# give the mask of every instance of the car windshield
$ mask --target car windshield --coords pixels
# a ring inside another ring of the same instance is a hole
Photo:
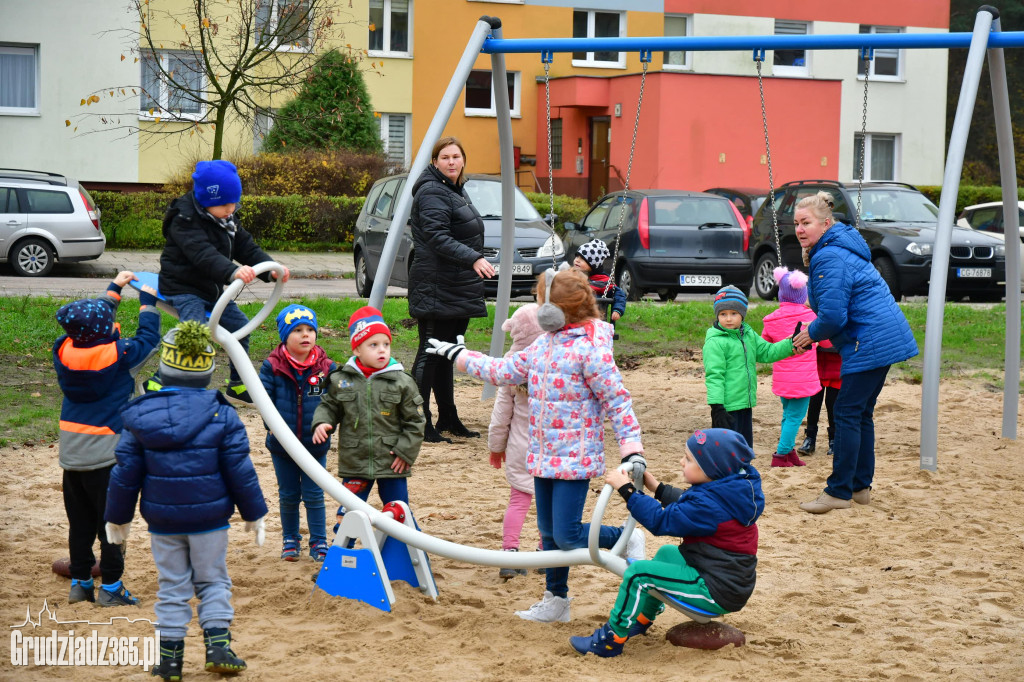
[[[936,222],[938,214],[938,208],[925,196],[919,192],[898,189],[880,188],[865,188],[863,192],[862,217],[865,221],[884,222]]]
[[[502,216],[501,203],[501,183],[497,181],[482,180],[469,178],[464,186],[466,193],[481,215],[485,217],[498,217]],[[541,220],[541,216],[522,192],[516,187],[515,194],[515,220]]]
[[[700,225],[708,223],[724,223],[735,226],[735,216],[728,200],[721,199],[681,197],[669,196],[665,197],[648,197],[650,225]]]

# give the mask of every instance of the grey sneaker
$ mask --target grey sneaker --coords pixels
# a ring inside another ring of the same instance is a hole
[[[68,599],[68,605],[85,601],[91,602],[95,602],[94,583],[90,579],[87,584],[77,580],[73,580]]]
[[[138,605],[138,599],[132,596],[120,581],[117,587],[113,592],[101,586],[98,592],[97,603],[103,607],[110,607],[128,605]]]
[[[528,575],[528,571],[525,569],[499,568],[499,579],[508,580],[518,576],[523,576]],[[505,552],[518,552],[518,548],[510,548],[508,549],[504,549]]]
[[[871,487],[852,492],[852,500],[861,505],[870,505],[871,497],[870,498]]]
[[[536,622],[567,622],[571,621],[570,612],[570,598],[554,596],[550,591],[546,591],[541,601],[534,604],[528,610],[514,612],[519,618]]]

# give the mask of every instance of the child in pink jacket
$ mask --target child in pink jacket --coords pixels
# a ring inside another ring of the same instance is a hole
[[[781,398],[783,414],[779,442],[771,463],[772,467],[805,466],[795,450],[795,439],[808,408],[810,398],[821,389],[817,371],[816,350],[813,346],[809,351],[783,359],[773,364],[772,392]],[[816,319],[815,313],[807,305],[807,275],[800,270],[790,271],[782,266],[774,269],[774,278],[779,284],[779,309],[764,317],[762,337],[768,341],[773,342],[792,337],[798,324],[803,328]]]
[[[529,418],[528,391],[525,385],[501,386],[497,393],[488,430],[488,443],[491,465],[498,469],[505,463],[506,478],[510,486],[510,499],[504,516],[502,547],[504,551],[516,552],[519,548],[520,535],[534,496],[534,478],[527,470],[527,459],[529,447]],[[534,302],[519,307],[511,317],[504,322],[501,328],[512,337],[512,344],[506,358],[529,347],[537,337],[544,333],[537,320],[538,307]],[[506,580],[528,573],[525,569],[500,568],[499,577]]]

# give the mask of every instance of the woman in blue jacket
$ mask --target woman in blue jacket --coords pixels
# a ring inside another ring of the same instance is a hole
[[[807,346],[813,341],[829,340],[840,352],[842,359],[842,385],[834,407],[836,428],[832,471],[824,491],[817,499],[800,505],[803,510],[818,514],[851,507],[850,499],[860,504],[868,504],[875,466],[873,409],[891,365],[917,355],[918,349],[907,320],[893,298],[888,287],[872,265],[869,246],[854,227],[835,221],[832,213],[833,199],[826,191],[800,200],[795,211],[796,233],[809,269],[809,303],[818,318],[794,338],[793,346]]]

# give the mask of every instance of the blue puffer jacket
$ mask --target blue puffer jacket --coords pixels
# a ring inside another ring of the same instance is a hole
[[[312,443],[312,423],[313,415],[328,387],[327,375],[337,367],[326,355],[325,351],[317,345],[319,360],[310,367],[299,372],[287,360],[287,350],[282,342],[264,362],[260,371],[261,382],[283,418],[313,457],[325,456],[330,448],[330,436],[321,444]],[[287,456],[287,452],[276,436],[268,430],[265,446],[274,455]]]
[[[147,394],[131,402],[122,413],[125,429],[116,450],[117,462],[111,473],[104,520],[123,525],[131,520],[141,490],[140,513],[149,525],[150,532],[158,534],[197,534],[226,528],[237,504],[242,520],[255,521],[267,514],[267,506],[249,455],[249,442],[245,428],[235,410],[219,391],[166,387],[159,392]]]
[[[827,338],[839,351],[842,358],[842,375],[867,371],[906,360],[918,354],[918,348],[907,320],[893,298],[888,287],[872,265],[869,247],[857,230],[849,225],[836,222],[810,251],[809,284],[809,303],[818,318],[807,327],[810,337],[817,342]]]

